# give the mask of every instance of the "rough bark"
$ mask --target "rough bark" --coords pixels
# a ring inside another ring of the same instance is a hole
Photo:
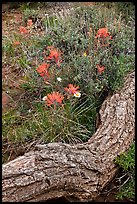
[[[49,199],[63,197],[67,198],[70,201],[90,201],[96,198],[96,197],[106,184],[112,179],[116,172],[118,167],[115,165],[114,160],[116,156],[127,150],[134,139],[135,133],[135,74],[133,71],[127,78],[124,86],[120,92],[118,92],[111,97],[105,100],[101,108],[100,113],[101,123],[95,134],[86,143],[73,145],[62,143],[52,143],[36,146],[35,150],[25,154],[25,155],[17,158],[9,163],[3,164],[2,169],[2,192],[3,202],[24,202],[22,201],[32,202],[45,201]]]

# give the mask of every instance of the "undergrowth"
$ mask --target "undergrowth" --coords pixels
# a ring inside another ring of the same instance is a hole
[[[121,183],[122,183],[119,189],[119,191],[116,196],[116,198],[121,200],[126,198],[127,199],[130,201],[133,201],[135,198],[135,143],[133,143],[127,152],[122,154],[118,157],[115,160],[116,164],[120,167],[123,173],[122,179]]]
[[[96,130],[96,119],[100,106],[109,93],[113,93],[122,87],[124,76],[134,69],[135,50],[134,15],[126,15],[126,24],[124,23],[122,11],[118,12],[114,5],[109,8],[102,3],[97,3],[91,7],[79,7],[69,11],[68,14],[50,13],[45,13],[44,9],[32,8],[26,5],[21,7],[22,15],[22,22],[16,22],[18,27],[9,35],[2,35],[2,49],[3,55],[2,62],[5,67],[10,66],[14,74],[21,78],[22,82],[20,86],[21,95],[17,96],[15,92],[8,85],[11,78],[3,79],[3,92],[8,90],[8,94],[16,101],[16,106],[3,113],[2,119],[3,127],[3,141],[17,143],[22,143],[27,140],[31,141],[40,139],[43,142],[64,142],[71,143],[84,142],[88,140]],[[50,67],[46,69],[47,63]],[[98,32],[102,32],[101,36]],[[45,72],[41,71],[45,68]],[[72,85],[70,89],[69,84]]]

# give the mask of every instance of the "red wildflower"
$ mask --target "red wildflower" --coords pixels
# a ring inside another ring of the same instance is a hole
[[[40,65],[39,65],[37,69],[38,74],[39,73],[42,73],[46,71],[44,70],[47,70],[49,68],[50,64],[44,63]]]
[[[50,60],[53,59],[58,60],[59,57],[61,53],[59,52],[55,49],[53,50],[51,50],[50,53],[50,55],[46,58]]]
[[[47,107],[48,106],[54,105],[54,109],[55,109],[57,104],[62,105],[62,102],[64,98],[65,97],[58,92],[54,92],[52,93],[47,95],[47,97],[45,99],[47,103]]]
[[[109,28],[100,28],[97,33],[96,37],[108,37],[109,36],[108,29]]]
[[[45,72],[40,73],[40,76],[42,76],[44,80],[48,80],[50,77],[50,75],[48,71],[46,69]]]
[[[55,60],[55,61],[60,68],[60,62],[62,62],[62,59],[61,61],[60,57],[62,53],[57,50],[57,49],[52,46],[48,46],[47,49],[48,49],[50,53],[48,57],[44,57],[46,61],[47,60]]]
[[[109,36],[110,38],[111,39],[112,39],[112,35],[111,37],[109,31],[108,33],[108,28],[100,28],[98,31],[96,36],[94,37],[97,38],[101,37],[105,38]]]
[[[74,94],[81,91],[78,90],[79,88],[80,87],[72,84],[68,84],[68,88],[69,87],[68,89],[67,87],[63,89],[68,92],[70,94]]]
[[[32,26],[33,24],[32,19],[28,19],[27,24],[27,26]]]
[[[39,65],[37,69],[36,68],[37,71],[40,75],[41,76],[45,79],[43,80],[47,80],[47,78],[50,78],[50,73],[49,75],[48,69],[50,65],[51,64],[44,63],[40,65]]]
[[[27,34],[28,32],[28,30],[24,27],[22,26],[21,25],[19,29],[21,34]]]
[[[14,43],[12,44],[16,45],[20,45],[20,42],[18,41],[14,41]]]
[[[98,64],[96,65],[99,73],[102,74],[104,72],[105,68],[104,66]]]

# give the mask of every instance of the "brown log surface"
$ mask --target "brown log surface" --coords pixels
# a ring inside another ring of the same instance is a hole
[[[2,169],[2,201],[5,202],[25,202],[23,201],[32,202],[45,201],[49,199],[63,197],[67,198],[70,201],[90,201],[96,198],[96,197],[103,188],[113,177],[117,171],[117,167],[114,162],[116,156],[127,150],[134,139],[135,133],[135,72],[129,74],[121,91],[118,92],[111,97],[107,98],[102,105],[100,112],[101,123],[95,134],[86,143],[73,145],[62,143],[52,143],[36,146],[35,150],[27,153],[23,156],[21,156],[10,162],[3,164]]]

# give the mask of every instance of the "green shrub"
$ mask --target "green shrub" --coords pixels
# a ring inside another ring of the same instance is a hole
[[[135,198],[135,143],[133,143],[127,152],[122,154],[121,155],[117,157],[115,161],[118,166],[122,169],[123,173],[126,173],[126,181],[124,181],[122,185],[119,190],[119,191],[116,196],[117,199],[125,199],[125,198],[130,200],[134,200]]]
[[[81,7],[75,8],[67,17],[61,17],[58,15],[53,15],[45,16],[39,9],[23,8],[23,20],[22,24],[26,27],[26,23],[29,18],[33,19],[33,25],[28,36],[24,36],[19,33],[13,35],[9,41],[3,35],[3,63],[11,63],[12,67],[16,67],[24,78],[24,82],[21,86],[23,92],[17,103],[16,111],[10,112],[11,119],[16,118],[21,122],[17,124],[16,120],[10,121],[8,114],[3,116],[3,136],[15,141],[20,140],[24,141],[27,136],[33,140],[41,136],[41,141],[50,142],[57,141],[70,142],[86,141],[95,132],[96,118],[99,109],[103,101],[109,93],[115,91],[124,84],[124,76],[134,69],[135,59],[135,36],[134,27],[129,16],[126,26],[122,16],[118,12],[115,6],[108,9],[101,3],[96,4],[91,7]],[[43,103],[42,98],[47,95],[55,91],[61,92],[62,96],[66,94],[64,89],[69,84],[75,84],[80,87],[81,97],[77,98],[73,97],[69,99],[65,98],[62,106],[55,110]],[[52,77],[47,84],[35,69],[41,64],[47,62],[43,57],[48,55],[46,50],[48,46],[53,46],[62,52],[62,62],[59,68],[55,62],[50,62],[49,72]],[[109,35],[113,36],[111,40],[105,39],[105,46],[101,46],[101,44],[95,36],[100,28],[108,28]],[[18,39],[21,44],[17,47],[13,47],[13,42]],[[104,72],[98,73],[97,65],[104,67]],[[57,82],[57,77],[61,77],[61,83]],[[24,116],[25,120],[20,119]],[[39,22],[40,31],[38,29]],[[7,57],[8,61],[4,61]],[[134,23],[134,16],[132,20]],[[14,94],[11,96],[14,98]],[[14,126],[15,128],[11,131]]]

